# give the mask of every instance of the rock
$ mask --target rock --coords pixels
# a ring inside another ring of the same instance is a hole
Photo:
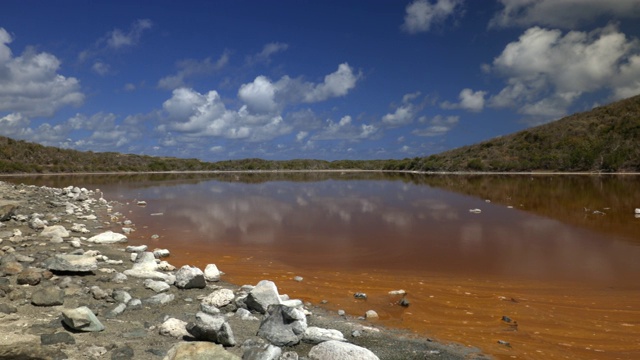
[[[98,300],[102,300],[107,298],[111,296],[108,292],[104,290],[97,286],[93,286],[89,289],[94,299]]]
[[[156,258],[162,258],[170,256],[170,251],[166,249],[155,249],[154,248],[153,253]]]
[[[295,279],[293,280],[297,282],[301,282],[303,281],[303,277],[299,276],[296,276],[292,279]]]
[[[134,351],[130,346],[126,345],[124,346],[113,350],[111,357],[111,360],[127,360],[134,359]]]
[[[62,310],[63,322],[70,328],[75,330],[87,332],[97,332],[102,331],[105,329],[104,325],[100,322],[91,310],[85,306],[84,306],[73,309],[66,309]]]
[[[176,287],[183,289],[198,288],[205,288],[206,284],[203,272],[199,268],[190,266],[185,264],[182,268],[180,268],[176,274],[176,279],[175,283]]]
[[[406,293],[406,291],[402,289],[398,290],[393,290],[388,292],[389,295],[405,295]]]
[[[147,245],[142,245],[138,246],[127,246],[125,251],[129,253],[137,253],[144,252],[148,249]]]
[[[60,288],[56,286],[48,286],[34,292],[31,298],[31,303],[36,306],[52,306],[63,305],[64,301],[64,291]]]
[[[346,314],[347,313],[343,310],[342,309],[338,310],[337,314],[340,316],[345,316]]]
[[[202,312],[198,312],[196,315],[196,319],[194,323],[189,323],[186,328],[189,333],[198,340],[211,341],[226,346],[235,346],[236,342],[231,328],[224,316],[214,316],[206,314]]]
[[[66,344],[76,344],[75,340],[73,336],[67,332],[58,332],[53,334],[43,334],[40,336],[42,345],[50,345],[63,343]]]
[[[112,294],[112,298],[117,302],[123,303],[124,304],[128,304],[132,297],[127,291],[121,290],[113,290]]]
[[[18,274],[16,281],[18,285],[29,285],[34,286],[40,283],[43,277],[42,269],[31,268],[27,268]]]
[[[319,343],[331,340],[342,341],[346,341],[343,334],[340,331],[332,329],[326,329],[315,327],[308,327],[305,331],[302,341],[313,344],[319,344]]]
[[[170,318],[165,321],[159,326],[159,334],[165,336],[170,336],[176,338],[182,338],[189,335],[188,331],[186,330],[187,322],[174,318]]]
[[[250,291],[244,302],[250,310],[254,310],[263,314],[265,314],[269,305],[280,304],[281,300],[276,286],[274,282],[267,280],[262,280]]]
[[[92,345],[85,350],[89,358],[94,359],[100,358],[103,355],[107,353],[107,349],[103,347],[99,346]]]
[[[92,256],[63,254],[64,255],[56,255],[47,259],[44,263],[46,268],[52,271],[75,272],[90,272],[98,269],[96,258]]]
[[[240,360],[240,358],[234,354],[225,350],[222,346],[208,342],[181,342],[174,345],[169,351],[163,360],[207,360],[211,359],[222,360]]]
[[[239,308],[236,312],[236,316],[237,316],[242,320],[246,320],[251,321],[255,320],[255,321],[259,320],[257,317],[253,316],[253,314],[249,311],[248,310],[243,308]]]
[[[410,304],[409,300],[405,297],[404,297],[399,301],[399,305],[404,307],[408,307]]]
[[[5,221],[9,220],[13,216],[20,205],[20,203],[16,201],[0,200],[0,221]]]
[[[111,280],[111,281],[115,283],[120,284],[124,283],[128,278],[125,274],[121,273],[115,273],[115,274]]]
[[[103,233],[99,234],[88,239],[86,241],[93,243],[106,244],[126,242],[127,238],[124,234],[115,233],[111,231],[108,231]]]
[[[287,351],[289,352],[284,352],[279,359],[280,360],[299,360],[299,357],[297,353],[293,351]]]
[[[123,313],[126,309],[126,304],[122,303],[120,303],[108,310],[104,315],[107,318],[114,318],[118,316]]]
[[[170,285],[165,282],[161,281],[157,281],[150,279],[146,279],[143,284],[145,288],[151,289],[152,290],[157,293],[163,292],[168,290],[170,289]]]
[[[336,359],[345,360],[380,360],[374,353],[367,349],[359,346],[344,342],[332,340],[330,340],[317,345],[312,348],[309,353],[309,359],[314,360],[332,360]]]
[[[52,226],[48,226],[43,229],[39,235],[40,237],[44,237],[53,238],[54,236],[62,238],[65,238],[70,236],[70,234],[63,225],[54,225]]]
[[[282,349],[267,343],[263,340],[259,338],[248,339],[242,344],[243,353],[242,360],[279,360],[282,353]]]
[[[292,346],[298,344],[304,335],[307,325],[306,316],[301,310],[283,305],[271,305],[268,309],[268,314],[261,323],[258,332],[258,336],[262,337],[274,345],[279,346]]]
[[[232,290],[228,289],[218,289],[213,292],[206,297],[202,300],[202,304],[219,308],[225,306],[229,304],[233,301],[235,296]]]
[[[379,317],[379,316],[376,311],[372,310],[368,310],[367,312],[366,310],[365,317],[367,319],[378,319]]]
[[[354,298],[359,299],[367,299],[367,294],[365,293],[358,292],[354,294]]]
[[[15,275],[21,273],[24,269],[23,265],[16,261],[9,261],[2,263],[0,266],[0,273],[3,273],[7,275]]]
[[[204,274],[205,280],[211,282],[216,282],[220,280],[221,273],[220,272],[215,264],[209,264],[205,267]]]
[[[161,293],[153,296],[144,300],[145,305],[146,304],[153,305],[162,305],[170,302],[174,300],[175,296],[172,294]]]
[[[131,310],[139,309],[142,308],[142,303],[140,299],[134,298],[132,299],[131,299],[127,305],[127,308]]]
[[[0,313],[7,314],[17,313],[17,308],[13,306],[8,304],[0,303]]]
[[[160,261],[157,265],[158,270],[165,271],[172,271],[176,269],[175,266],[174,266],[170,264],[166,261]]]
[[[33,218],[29,221],[28,226],[31,228],[35,230],[40,230],[45,228],[46,226],[46,222],[39,218]]]

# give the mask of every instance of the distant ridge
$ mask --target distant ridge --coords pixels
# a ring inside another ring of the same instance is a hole
[[[213,162],[204,162],[197,159],[184,159],[169,157],[157,157],[109,152],[105,153],[86,152],[45,146],[0,136],[0,173],[154,172],[165,171],[284,170],[339,170],[348,169],[371,170],[394,170],[436,172],[460,172],[464,171],[479,172],[640,172],[640,95],[563,118],[557,121],[501,137],[431,156],[400,160],[344,160],[330,161],[307,159],[272,161],[260,159],[248,159]]]
[[[455,171],[520,172],[539,171],[562,172],[640,172],[640,95],[633,97],[588,111],[572,115],[553,122],[501,137],[427,157],[402,160],[395,164],[390,164],[386,169],[422,171]]]

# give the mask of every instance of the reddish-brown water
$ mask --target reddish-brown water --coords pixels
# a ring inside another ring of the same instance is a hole
[[[202,267],[211,262],[227,273],[225,280],[239,284],[254,284],[263,278],[275,281],[282,293],[316,303],[327,299],[326,307],[357,316],[372,308],[380,314],[380,324],[414,330],[416,334],[473,346],[498,358],[543,359],[640,359],[640,219],[634,218],[634,206],[640,207],[640,184],[633,178],[547,177],[414,177],[343,179],[340,175],[295,179],[280,176],[274,181],[254,175],[236,175],[219,178],[172,179],[151,178],[67,179],[68,184],[102,188],[105,197],[131,203],[118,209],[138,225],[129,242],[172,250],[170,261],[177,266],[188,264]],[[411,305],[406,308],[396,305],[400,298],[387,293],[399,289],[407,290]],[[367,301],[353,299],[355,291],[368,293]],[[134,200],[146,200],[147,207],[134,206]],[[293,276],[303,276],[303,282],[293,281]],[[511,324],[501,320],[504,315],[512,319]],[[482,213],[469,212],[477,207]]]

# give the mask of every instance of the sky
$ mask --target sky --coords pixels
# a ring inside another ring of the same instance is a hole
[[[396,159],[421,157],[505,135],[640,93],[640,0],[276,0],[155,1],[3,0],[0,6],[0,135],[63,148],[191,158],[212,161],[248,158],[278,159]]]

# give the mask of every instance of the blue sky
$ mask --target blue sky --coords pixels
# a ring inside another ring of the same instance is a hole
[[[394,1],[390,0],[182,1],[55,1],[3,0],[0,13],[0,135],[66,148],[195,158],[210,161],[256,157],[267,159],[382,159],[424,156],[499,136],[640,93],[640,0],[426,0]]]

